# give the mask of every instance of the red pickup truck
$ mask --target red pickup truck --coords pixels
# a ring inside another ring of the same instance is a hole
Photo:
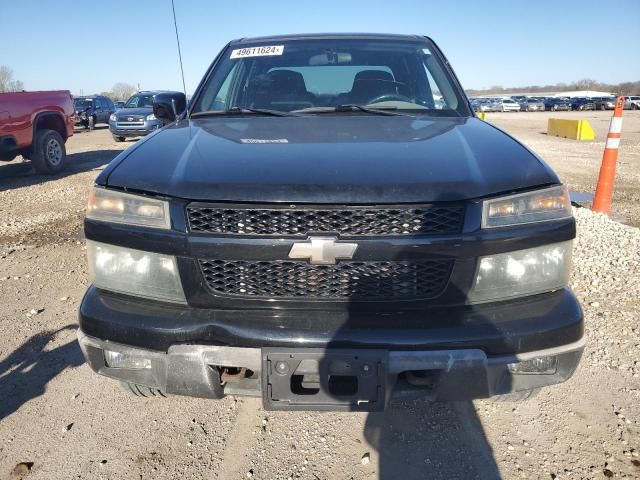
[[[36,170],[40,173],[54,174],[63,169],[66,158],[65,142],[73,133],[73,128],[75,120],[75,112],[70,91],[49,91],[0,93],[0,161],[12,161],[18,154],[31,160]]]

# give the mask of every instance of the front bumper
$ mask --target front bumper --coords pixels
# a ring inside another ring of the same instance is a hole
[[[130,137],[145,136],[159,129],[162,125],[160,121],[156,120],[145,120],[143,124],[139,125],[130,125],[124,126],[119,124],[111,120],[109,122],[109,130],[114,135],[124,137]]]
[[[584,346],[584,339],[555,348],[513,355],[488,356],[482,349],[457,349],[408,351],[392,350],[375,353],[385,359],[384,380],[386,394],[383,401],[372,410],[382,410],[390,398],[420,395],[447,401],[483,398],[560,383],[570,378],[578,365]],[[172,346],[165,352],[147,350],[97,339],[78,330],[78,341],[90,367],[99,374],[122,381],[155,388],[165,393],[215,399],[229,394],[267,397],[262,387],[265,377],[263,352],[258,348],[250,348],[189,344]],[[105,361],[105,350],[150,360],[148,369],[110,368]],[[281,407],[265,400],[265,408],[279,409],[360,410],[358,403],[342,402],[306,403],[292,407],[288,404]],[[514,373],[513,365],[533,359],[555,357],[555,371],[548,373]],[[368,350],[337,349],[333,350],[311,350],[318,358],[353,354],[365,356]],[[222,381],[218,372],[225,367],[250,373],[240,377]],[[292,358],[298,350],[289,350]],[[331,371],[332,365],[326,365],[326,370]],[[322,359],[318,370],[323,370]],[[307,354],[310,349],[301,349]]]
[[[218,399],[223,394],[261,395],[261,352],[274,348],[294,352],[310,349],[321,352],[381,352],[388,361],[386,376],[390,394],[400,395],[418,391],[444,400],[479,398],[558,383],[569,378],[578,364],[583,346],[583,319],[580,307],[573,294],[567,290],[496,303],[392,313],[384,312],[278,310],[274,309],[212,310],[160,303],[99,290],[92,286],[83,299],[79,315],[79,340],[88,363],[97,373],[128,382],[156,388],[167,393]],[[557,356],[557,371],[552,374],[513,374],[506,365],[538,356]],[[151,367],[140,370],[109,368],[105,362],[104,349],[149,359]],[[250,376],[221,386],[219,372],[222,367],[253,372]],[[428,372],[435,383],[418,388],[406,380],[407,372]]]

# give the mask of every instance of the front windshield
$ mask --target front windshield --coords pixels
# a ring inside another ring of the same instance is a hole
[[[460,91],[434,51],[434,47],[426,41],[342,39],[306,39],[290,41],[272,41],[239,48],[230,48],[224,52],[214,71],[200,92],[191,113],[245,109],[258,109],[291,112],[312,112],[333,111],[340,106],[358,105],[374,109],[405,110],[415,114],[433,114],[449,116],[470,115]]]
[[[76,109],[87,108],[88,108],[92,106],[92,100],[90,99],[75,99],[74,102],[74,106]]]
[[[135,95],[128,100],[123,108],[135,108],[148,107],[153,108],[153,95]]]

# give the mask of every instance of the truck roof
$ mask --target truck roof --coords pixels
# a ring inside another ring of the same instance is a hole
[[[331,40],[340,39],[356,39],[379,40],[412,41],[420,40],[424,41],[427,37],[419,35],[389,34],[365,33],[316,33],[314,34],[296,34],[254,37],[249,37],[237,39],[230,42],[231,45],[261,42],[281,41],[323,39]]]

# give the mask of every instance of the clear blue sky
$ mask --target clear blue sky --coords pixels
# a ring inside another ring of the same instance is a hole
[[[640,0],[503,0],[463,1],[396,0],[236,1],[175,0],[177,20],[180,29],[187,90],[191,93],[215,55],[228,41],[239,37],[287,33],[338,32],[412,33],[429,35],[438,43],[452,64],[465,88],[482,88],[494,85],[517,86],[573,81],[587,77],[610,83],[640,80]],[[109,90],[118,80],[140,86],[144,89],[181,89],[170,0],[0,0],[0,63],[12,67],[15,79],[23,80],[26,89],[68,89],[77,94],[82,90],[86,94]]]

